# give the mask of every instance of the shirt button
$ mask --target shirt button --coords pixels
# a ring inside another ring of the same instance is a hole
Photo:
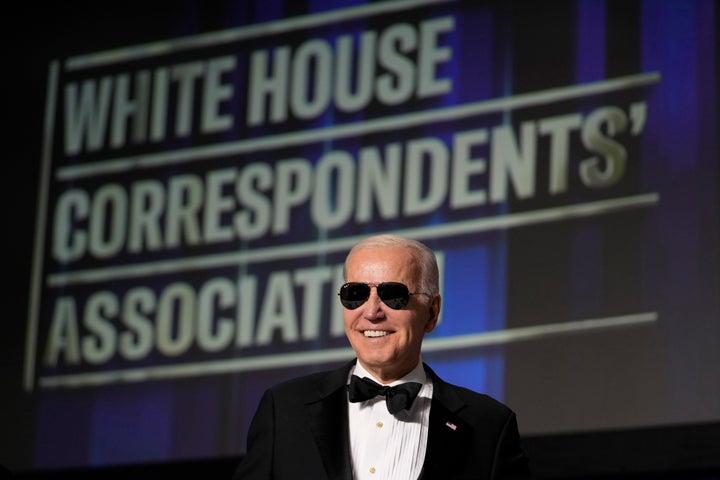
[[[370,473],[373,474],[376,472],[376,469],[373,467],[372,466],[369,470]]]
[[[382,421],[378,421],[376,425],[378,428],[382,428],[383,427],[383,423]]]

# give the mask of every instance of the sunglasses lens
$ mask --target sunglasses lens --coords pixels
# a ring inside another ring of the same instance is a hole
[[[385,282],[377,285],[377,293],[380,299],[389,307],[393,309],[398,310],[405,308],[409,300],[409,291],[407,286],[401,283],[395,282]],[[350,310],[356,309],[366,302],[370,295],[370,291],[371,287],[367,284],[358,282],[351,282],[343,285],[340,290],[339,294],[342,305],[346,308]]]
[[[378,285],[377,289],[378,295],[385,304],[391,308],[396,310],[403,309],[408,304],[409,298],[409,291],[407,286],[401,283],[393,282],[385,282]]]
[[[340,299],[344,307],[351,310],[359,307],[369,298],[370,292],[370,288],[367,284],[356,282],[350,282],[352,283],[347,283],[342,286],[339,293]]]

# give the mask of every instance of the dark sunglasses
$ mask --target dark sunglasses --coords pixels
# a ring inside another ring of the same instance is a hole
[[[379,298],[389,307],[396,310],[402,309],[408,304],[410,295],[422,294],[422,295],[432,296],[425,292],[410,292],[407,286],[398,282],[369,283],[353,282],[343,284],[338,294],[344,307],[351,310],[359,307],[367,301],[370,295],[371,287],[376,287]]]

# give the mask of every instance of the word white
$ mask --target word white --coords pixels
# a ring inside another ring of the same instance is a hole
[[[115,149],[127,146],[130,129],[130,144],[138,145],[148,141],[158,142],[165,139],[170,127],[175,137],[187,137],[198,127],[194,123],[196,103],[200,103],[199,133],[208,134],[225,131],[233,127],[234,117],[228,113],[221,113],[221,106],[234,96],[234,86],[223,82],[223,76],[235,70],[236,60],[232,55],[205,60],[155,68],[152,73],[148,70],[142,70],[131,76],[128,72],[98,79],[86,79],[79,84],[74,82],[65,86],[64,146],[66,155],[76,155],[83,151],[92,152],[104,149],[107,141]],[[172,110],[174,117],[169,117]],[[201,93],[196,95],[198,88]]]

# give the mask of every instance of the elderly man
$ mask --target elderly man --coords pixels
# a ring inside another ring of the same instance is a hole
[[[247,454],[237,468],[233,479],[348,479],[398,480],[403,479],[531,479],[528,461],[521,447],[515,414],[506,406],[488,396],[443,381],[421,359],[422,338],[436,327],[441,304],[437,261],[431,249],[418,241],[394,235],[378,235],[362,240],[353,247],[346,258],[344,271],[345,283],[339,290],[346,335],[357,357],[336,370],[313,374],[279,384],[265,392],[249,429]]]

